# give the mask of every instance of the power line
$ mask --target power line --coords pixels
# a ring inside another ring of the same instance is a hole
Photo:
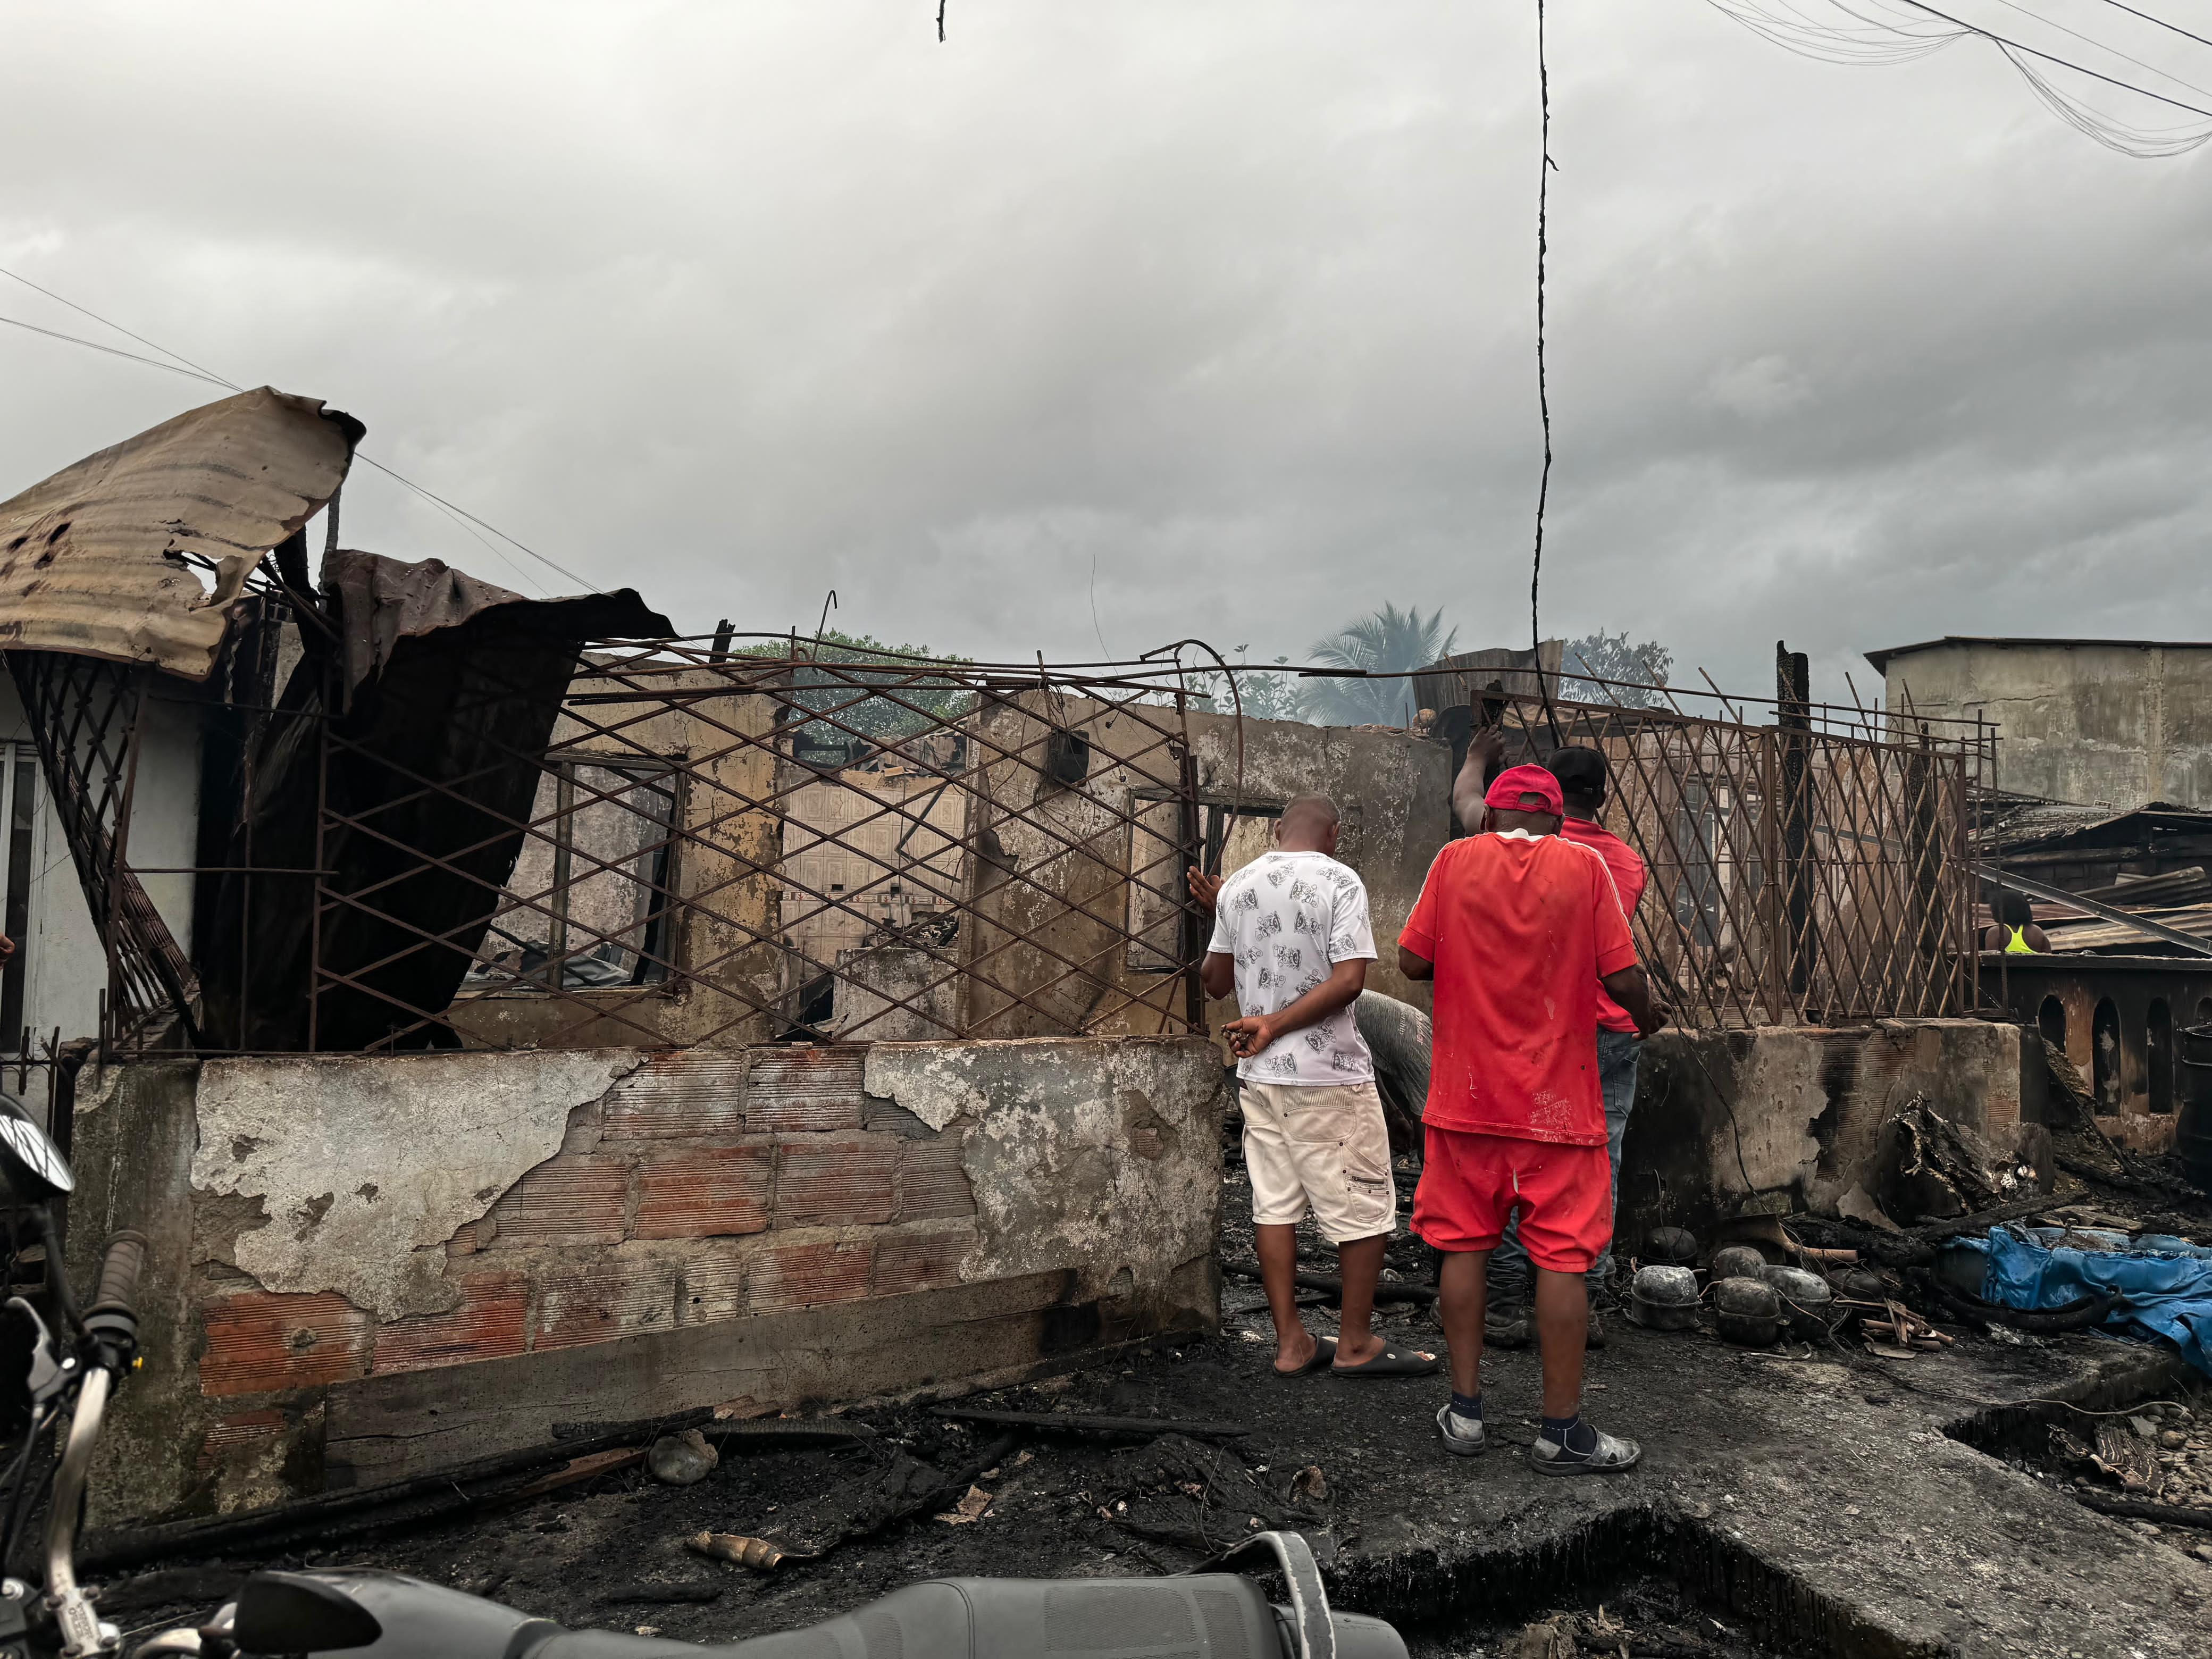
[[[2102,0],[2106,4],[2202,45],[2212,46],[2212,39],[2195,33],[2170,21],[2124,3],[2122,0]]]
[[[1544,0],[1536,0],[1536,38],[1541,116],[1537,222],[1536,313],[1535,351],[1543,442],[1542,466],[1535,519],[1530,594],[1532,665],[1555,745],[1560,738],[1543,674],[1539,599],[1549,478],[1553,459],[1552,424],[1548,400],[1546,351],[1548,178],[1554,167],[1548,147],[1549,124],[1548,71],[1546,54]]]
[[[2047,106],[2082,133],[2123,153],[2142,156],[2177,155],[2212,139],[2212,128],[2142,128],[2095,109],[2074,94],[2063,89],[2035,64],[2048,64],[2208,120],[2212,120],[2212,92],[2008,0],[1998,3],[2204,96],[2206,106],[2160,92],[1960,18],[1923,0],[1897,0],[1914,13],[1948,26],[1948,33],[1937,36],[1890,11],[1871,16],[1851,0],[1830,0],[1856,27],[1819,22],[1785,0],[1779,16],[1759,0],[1710,0],[1716,9],[1776,45],[1830,62],[1893,63],[1922,56],[1968,37],[1980,38],[1996,46]],[[2203,38],[2116,0],[2105,0],[2121,10],[2197,40]]]
[[[2210,119],[2212,111],[2138,86],[1999,34],[1996,31],[1965,22],[1918,0],[1911,0],[1919,9],[1994,43],[2114,86]]]
[[[0,273],[196,371],[204,377],[235,391],[241,390],[235,383],[102,315],[10,270],[0,266]]]
[[[243,390],[238,384],[159,343],[8,268],[0,267],[0,273],[175,361],[165,362],[11,318],[0,317],[0,321],[51,337],[222,386],[234,392]],[[598,593],[605,590],[530,546],[364,453],[356,451],[355,457],[440,507],[459,522],[482,527],[565,578]],[[522,573],[495,547],[483,544],[520,576]]]
[[[0,322],[54,339],[78,344],[104,353],[219,386],[230,386],[230,383],[194,368],[183,368],[35,325],[15,318],[0,316]]]
[[[2168,79],[2201,95],[2212,99],[2212,91],[2194,83],[2061,23],[2031,11],[2014,0],[1997,0],[1999,3],[2095,48]]]
[[[356,457],[444,507],[485,530],[543,563],[571,581],[579,583],[595,592],[605,592],[602,588],[471,513],[422,486],[365,453],[358,453]]]

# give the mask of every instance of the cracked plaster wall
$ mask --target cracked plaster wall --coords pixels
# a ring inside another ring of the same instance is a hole
[[[258,1202],[258,1218],[241,1224],[228,1261],[268,1291],[332,1292],[384,1321],[451,1309],[459,1293],[445,1276],[447,1242],[529,1171],[559,1152],[574,1109],[594,1103],[641,1062],[634,1050],[591,1050],[510,1054],[490,1065],[477,1054],[422,1055],[385,1065],[313,1059],[209,1061],[203,1066],[196,1098],[198,1137],[190,1178],[197,1194]]]
[[[414,1464],[544,1439],[529,1404],[541,1364],[556,1392],[605,1389],[605,1416],[633,1408],[634,1365],[659,1378],[670,1410],[722,1401],[684,1391],[726,1387],[769,1406],[834,1396],[850,1353],[874,1353],[867,1391],[911,1387],[1011,1364],[1068,1363],[1085,1347],[1213,1321],[1222,1074],[1202,1039],[1121,1038],[808,1048],[344,1056],[117,1066],[85,1074],[76,1105],[79,1176],[70,1232],[81,1280],[114,1227],[144,1227],[156,1241],[143,1302],[148,1368],[118,1402],[102,1456],[99,1525],[121,1517],[230,1511],[350,1482],[395,1478]],[[574,1364],[594,1344],[675,1342],[668,1358]],[[471,1452],[407,1449],[465,1419],[486,1424]],[[820,1314],[800,1347],[779,1351],[744,1334]],[[391,1404],[419,1382],[437,1423]],[[733,1371],[715,1355],[763,1353]]]
[[[1218,1146],[1222,1082],[1217,1070],[1188,1065],[1189,1042],[1137,1039],[1100,1044],[1042,1039],[936,1044],[874,1044],[867,1050],[863,1084],[868,1095],[893,1101],[936,1132],[963,1128],[962,1160],[977,1204],[978,1238],[962,1267],[966,1279],[1075,1267],[1100,1291],[1126,1270],[1138,1285],[1158,1285],[1179,1266],[1212,1251],[1220,1198]]]

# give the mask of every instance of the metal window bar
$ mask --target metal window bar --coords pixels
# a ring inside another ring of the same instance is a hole
[[[643,652],[590,653],[563,712],[562,753],[613,775],[641,764],[678,774],[699,805],[655,840],[625,845],[620,860],[568,843],[568,884],[602,878],[635,880],[623,861],[681,845],[703,869],[720,860],[726,873],[658,896],[674,934],[715,928],[726,936],[718,952],[638,950],[664,975],[661,987],[619,996],[555,983],[556,966],[611,942],[615,930],[568,922],[568,938],[530,993],[579,1004],[594,1025],[623,1027],[619,1041],[672,1040],[647,1004],[678,994],[721,1005],[720,1017],[684,1021],[683,1041],[714,1041],[749,1021],[806,1034],[865,1036],[908,1014],[930,1036],[975,1030],[1188,1029],[1194,1018],[1152,975],[1135,984],[1116,965],[1127,956],[1132,884],[1174,884],[1194,854],[1185,834],[1145,858],[1132,857],[1144,807],[1131,790],[1182,789],[1186,735],[1172,672],[1153,666],[1110,676],[805,663],[742,657],[718,661],[668,641]],[[807,917],[841,917],[881,934],[881,920],[861,905],[890,886],[918,885],[965,944],[912,933],[874,939],[860,957],[906,949],[924,965],[914,984],[856,986],[878,1005],[830,1028],[793,1006],[794,994],[816,977],[853,983],[854,963],[821,957],[791,940],[783,917],[745,916],[734,897],[769,880]],[[866,769],[816,768],[793,757],[805,732],[842,732],[855,752],[909,759],[925,738],[951,731],[970,758],[935,775],[923,811],[869,786]],[[412,943],[343,973],[318,963],[316,994],[340,985],[386,999],[410,1019],[390,1040],[454,1018],[364,985],[362,978],[416,951],[475,941],[402,922]],[[557,826],[591,805],[625,812],[626,780],[603,789],[578,780],[569,798],[523,821],[486,817],[500,833],[560,845]],[[1073,726],[1120,726],[1101,756],[1118,781],[1103,791],[1081,775],[1061,778]],[[867,879],[836,893],[793,877],[793,861],[830,846],[866,866]],[[500,892],[493,936],[536,936],[535,921],[560,921],[558,908],[511,888]],[[379,892],[406,879],[404,872],[350,892],[319,882],[318,924],[339,909],[380,915]],[[826,783],[860,799],[862,811],[832,828],[806,822],[799,796]],[[680,710],[693,737],[718,745],[671,756],[639,734]],[[393,801],[362,812],[324,808],[326,828],[397,845],[378,820]],[[748,857],[730,846],[731,830],[749,820],[774,823],[773,847]],[[767,700],[779,717],[743,726],[714,705],[745,696]],[[964,690],[969,707],[952,713],[921,702],[916,689],[950,683]],[[770,988],[732,973],[742,958],[766,952],[780,969]],[[953,837],[938,805],[951,792],[963,799],[974,825]],[[379,760],[411,787],[398,805],[450,787]],[[890,733],[863,729],[854,712],[866,705],[907,722]],[[720,774],[746,759],[766,763],[767,775],[741,787]],[[472,880],[455,863],[482,843],[422,861]],[[1054,799],[1082,801],[1078,823],[1054,822]],[[1027,857],[1008,860],[999,832],[1030,842]],[[871,847],[866,831],[900,829],[897,842]],[[1013,895],[1028,904],[1022,918],[998,916]],[[325,742],[342,754],[349,740],[331,733]],[[947,987],[962,1000],[948,1012]]]
[[[1682,1024],[1711,1028],[1771,1023],[1835,1023],[1963,1013],[1976,996],[1966,833],[1976,780],[1986,764],[1990,738],[1968,725],[1915,730],[1817,718],[1769,726],[1658,708],[1553,702],[1557,740],[1537,697],[1507,695],[1500,723],[1509,763],[1543,757],[1557,745],[1587,744],[1607,753],[1613,782],[1604,820],[1644,858],[1652,887],[1633,921],[1639,951]]]
[[[314,850],[269,866],[313,895],[306,977],[307,1047],[321,1044],[330,998],[362,997],[389,1013],[375,1047],[627,1045],[1201,1030],[1204,1001],[1193,977],[1204,937],[1181,879],[1237,818],[1267,816],[1259,801],[1200,796],[1187,711],[1190,672],[1175,659],[1054,668],[897,659],[829,660],[780,635],[756,655],[685,639],[586,647],[544,752],[488,741],[474,772],[433,777],[313,714]],[[1639,950],[1683,1023],[1707,1027],[1960,1012],[1977,996],[1967,821],[1993,765],[1995,729],[1792,703],[1789,726],[1750,723],[1764,700],[1717,701],[1723,718],[1668,708],[1631,706],[1624,687],[1576,677],[1617,700],[1588,704],[1490,692],[1514,758],[1540,757],[1556,740],[1602,748],[1614,775],[1607,819],[1647,860],[1655,894],[1634,918]],[[91,898],[101,876],[137,887],[126,853],[99,830],[126,818],[135,711],[124,671],[77,660],[42,676],[42,754]],[[119,1025],[191,1000],[122,904],[112,935]],[[412,815],[447,803],[466,817],[455,845],[410,846]],[[429,877],[481,902],[436,915],[407,908],[408,883]],[[538,775],[527,806],[495,810],[472,792],[516,769]],[[523,690],[486,674],[451,717],[477,720]],[[333,769],[373,766],[382,792],[368,800],[332,799]],[[410,991],[416,968],[459,960],[458,993]],[[344,845],[383,860],[345,866]]]

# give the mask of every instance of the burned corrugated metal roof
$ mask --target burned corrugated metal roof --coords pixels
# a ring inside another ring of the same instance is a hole
[[[2018,797],[1979,805],[1972,841],[1978,856],[1996,860],[2018,854],[2123,843],[2158,834],[2212,834],[2212,812],[2156,801],[2139,808],[2117,810],[2110,806],[2044,801]]]
[[[0,647],[51,651],[148,664],[196,681],[210,673],[228,628],[228,607],[261,556],[321,510],[343,480],[364,427],[352,416],[264,386],[199,407],[76,463],[0,505]],[[179,555],[198,554],[220,567],[212,594]]]

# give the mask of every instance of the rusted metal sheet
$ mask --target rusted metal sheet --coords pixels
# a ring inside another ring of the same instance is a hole
[[[198,682],[212,672],[228,625],[228,609],[262,556],[321,510],[345,477],[362,423],[315,400],[261,387],[193,410],[74,465],[0,505],[0,648],[44,650],[149,665]],[[196,556],[216,567],[210,593],[188,562]]]

